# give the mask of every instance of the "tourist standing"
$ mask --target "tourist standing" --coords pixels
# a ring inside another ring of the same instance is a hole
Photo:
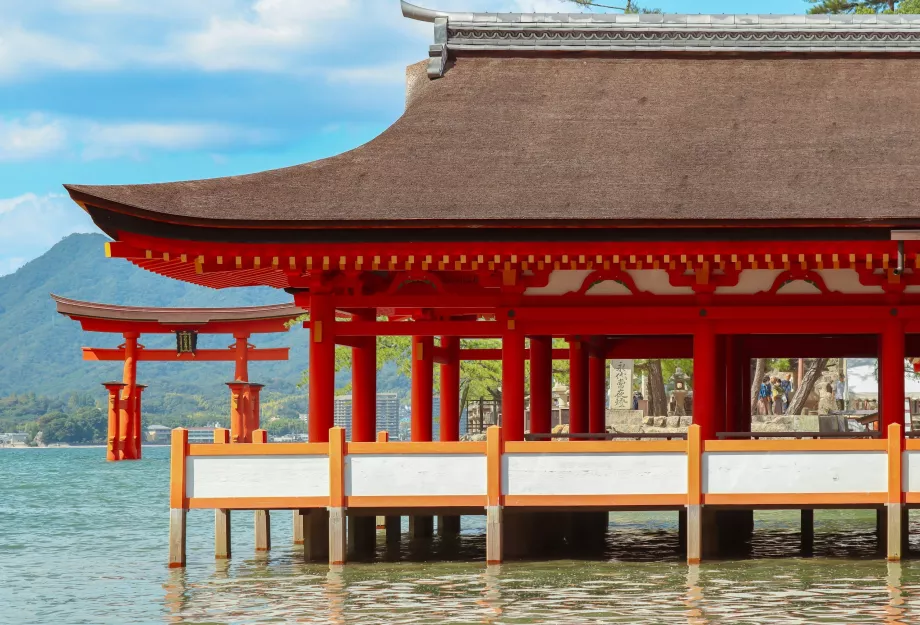
[[[763,376],[759,392],[759,406],[761,415],[766,415],[772,413],[772,391],[770,385],[770,380],[769,376]]]
[[[792,393],[793,389],[792,378],[792,374],[790,373],[786,375],[785,379],[781,381],[782,388],[784,393],[783,398],[784,408],[783,412],[786,412],[791,401]]]
[[[780,378],[774,377],[771,381],[771,387],[773,403],[773,415],[783,415],[784,391]]]
[[[841,373],[836,384],[835,397],[838,411],[842,411],[846,410],[846,404],[845,395],[846,391],[845,380],[845,375]]]

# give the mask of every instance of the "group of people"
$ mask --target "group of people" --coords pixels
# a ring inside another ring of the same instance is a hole
[[[784,380],[776,376],[764,376],[760,387],[758,403],[761,415],[767,415],[771,414],[780,415],[784,415],[793,394],[792,374],[787,374]]]

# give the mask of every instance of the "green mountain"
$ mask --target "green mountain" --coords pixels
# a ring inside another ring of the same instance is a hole
[[[9,275],[0,277],[0,402],[0,430],[32,420],[50,411],[62,411],[89,403],[104,407],[105,395],[101,382],[121,379],[121,363],[83,362],[81,358],[81,346],[114,347],[123,341],[115,335],[82,332],[78,323],[57,314],[50,293],[70,298],[116,304],[179,307],[222,307],[249,306],[289,302],[289,294],[270,288],[212,290],[180,282],[141,270],[125,260],[104,258],[105,237],[100,234],[74,234],[63,239],[48,252]],[[170,425],[228,419],[228,392],[223,383],[232,378],[233,363],[141,363],[138,368],[138,381],[149,386],[144,395],[145,421]],[[291,346],[291,360],[277,363],[250,363],[250,378],[266,385],[263,415],[293,418],[306,411],[306,394],[296,386],[308,364],[308,333],[299,327],[283,334],[254,336],[252,342],[260,347]],[[387,366],[379,377],[380,390],[406,392],[408,381],[395,375],[395,369]],[[232,336],[202,336],[198,345],[203,348],[225,348],[233,342]],[[148,347],[173,347],[173,336],[142,336],[141,343]],[[336,376],[339,386],[349,382],[348,371]]]

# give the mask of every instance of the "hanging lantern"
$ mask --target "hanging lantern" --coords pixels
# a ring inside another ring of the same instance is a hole
[[[195,354],[197,349],[197,341],[198,335],[196,331],[176,331],[177,345],[177,354]]]

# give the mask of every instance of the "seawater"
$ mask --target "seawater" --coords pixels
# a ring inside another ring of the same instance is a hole
[[[233,513],[233,557],[228,563],[213,560],[213,512],[191,511],[188,520],[188,568],[170,571],[165,565],[167,553],[169,448],[147,448],[141,462],[106,463],[102,448],[0,450],[0,624],[243,623],[695,623],[920,623],[920,561],[889,564],[876,554],[874,512],[817,511],[814,558],[798,558],[798,514],[787,512],[758,513],[751,559],[708,563],[687,567],[677,552],[676,514],[612,514],[606,550],[594,559],[512,563],[486,568],[483,520],[465,517],[460,541],[420,545],[404,540],[397,556],[381,548],[377,563],[355,563],[333,568],[303,562],[302,549],[292,545],[290,512],[272,515],[272,550],[267,556],[254,554],[252,513]]]

